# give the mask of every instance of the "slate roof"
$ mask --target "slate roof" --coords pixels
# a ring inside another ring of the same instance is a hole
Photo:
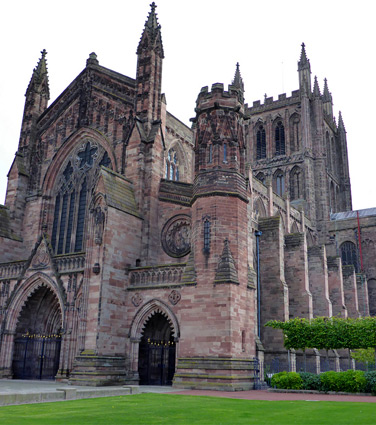
[[[345,212],[342,212],[334,213],[330,215],[330,220],[333,221],[357,218],[357,211],[349,211]],[[358,211],[359,213],[359,217],[361,218],[371,216],[376,216],[376,208],[369,208],[367,209],[363,209]]]
[[[132,183],[127,179],[121,175],[107,168],[102,167],[101,172],[104,184],[107,204],[112,207],[134,216],[142,218],[137,206]]]

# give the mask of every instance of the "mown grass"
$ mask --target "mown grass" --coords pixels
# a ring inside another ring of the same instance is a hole
[[[0,408],[0,425],[7,425],[113,425],[123,424],[138,425],[171,425],[240,425],[244,424],[271,425],[316,425],[337,424],[342,425],[353,424],[360,425],[375,424],[376,412],[376,403],[346,402],[284,401],[259,401],[197,396],[186,396],[174,394],[140,394],[138,395],[36,404],[13,406],[5,406]]]

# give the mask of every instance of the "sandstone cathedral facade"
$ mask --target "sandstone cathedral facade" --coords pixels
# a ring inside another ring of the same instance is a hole
[[[303,43],[298,64],[298,88],[289,97],[284,94],[248,105],[244,101],[244,84],[237,64],[234,79],[227,89],[220,83],[200,89],[191,129],[166,110],[166,98],[161,92],[163,49],[160,27],[153,2],[138,46],[136,78],[128,77],[100,65],[95,52],[89,55],[85,68],[50,106],[45,50],[33,72],[27,91],[18,150],[9,172],[5,206],[0,205],[0,378],[68,380],[75,385],[105,385],[127,383],[169,385],[183,388],[250,389],[262,364],[290,359],[290,367],[299,368],[301,354],[284,350],[282,333],[263,325],[269,320],[321,316],[358,317],[376,313],[376,209],[352,212],[346,133],[341,113],[337,123],[332,111],[332,98],[326,79],[321,93],[317,79],[311,80],[311,68]],[[309,356],[319,372],[321,353],[314,349]],[[335,369],[342,367],[342,354],[334,351],[331,355]]]

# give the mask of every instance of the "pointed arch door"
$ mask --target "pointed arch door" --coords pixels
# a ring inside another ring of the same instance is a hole
[[[139,369],[140,385],[171,385],[175,370],[176,347],[173,329],[167,318],[162,313],[158,312],[149,318],[144,327],[141,340],[139,347]]]

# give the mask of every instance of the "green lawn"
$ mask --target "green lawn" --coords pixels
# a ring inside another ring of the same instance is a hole
[[[291,425],[295,424],[302,425],[338,425],[354,424],[359,425],[376,423],[376,403],[346,402],[284,401],[254,401],[220,398],[215,397],[185,396],[173,394],[141,394],[136,395],[61,402],[0,407],[0,425],[7,425],[77,425],[111,425],[124,424],[139,425],[143,424],[154,425],[160,424],[167,425],[180,425],[184,424],[195,425],[239,425],[244,424]]]

